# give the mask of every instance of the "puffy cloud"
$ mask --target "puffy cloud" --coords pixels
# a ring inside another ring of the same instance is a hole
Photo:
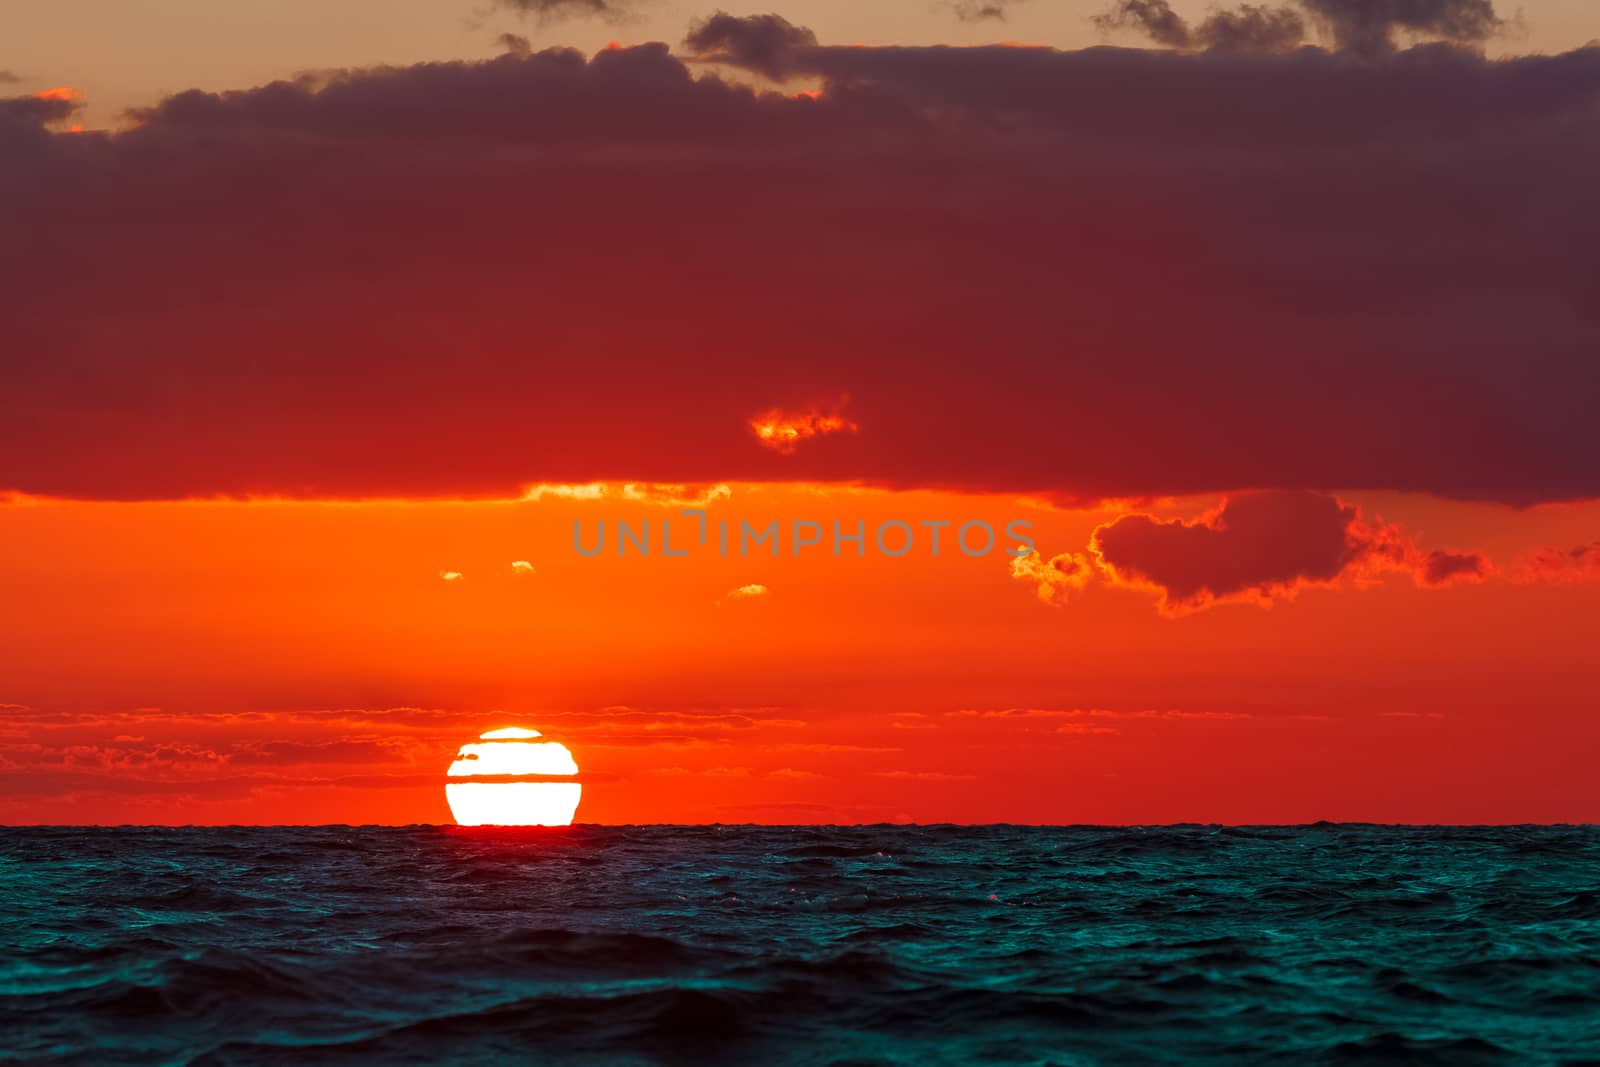
[[[1235,9],[1219,9],[1208,15],[1196,29],[1196,39],[1203,48],[1220,51],[1270,53],[1287,51],[1299,45],[1305,34],[1304,21],[1298,13],[1288,8],[1270,8],[1258,5],[1244,4]]]
[[[440,579],[446,582],[458,582],[464,579],[464,574],[458,571],[445,569],[441,569],[439,572]]]
[[[536,571],[535,567],[529,561],[521,560],[511,562],[511,572],[514,577],[530,577],[535,575]]]
[[[1375,54],[1394,50],[1396,33],[1463,44],[1480,44],[1502,30],[1503,22],[1496,14],[1491,0],[1298,0],[1309,13],[1329,27],[1336,48],[1366,54]]]
[[[1203,21],[1193,27],[1172,9],[1166,0],[1120,0],[1109,11],[1093,17],[1092,21],[1104,30],[1130,28],[1138,31],[1156,43],[1180,50],[1213,50],[1221,52],[1275,53],[1288,51],[1302,44],[1307,28],[1301,13],[1289,7],[1272,7],[1246,3],[1234,8],[1218,8],[1211,11]]]
[[[1246,3],[1234,8],[1216,8],[1194,27],[1172,9],[1168,0],[1119,0],[1107,11],[1091,19],[1104,30],[1132,28],[1158,44],[1175,49],[1275,53],[1299,47],[1307,35],[1306,15],[1325,29],[1335,50],[1370,56],[1393,52],[1397,34],[1460,45],[1480,44],[1501,30],[1503,22],[1495,13],[1491,0],[1295,0],[1296,6],[1270,6]]]
[[[1246,600],[1265,604],[1309,585],[1331,585],[1343,578],[1368,579],[1390,571],[1406,572],[1421,586],[1439,586],[1462,580],[1480,580],[1492,573],[1489,561],[1480,554],[1421,549],[1402,530],[1379,519],[1364,521],[1358,509],[1326,494],[1301,491],[1271,491],[1232,495],[1215,511],[1191,520],[1166,520],[1143,514],[1124,515],[1095,529],[1090,550],[1114,584],[1156,591],[1164,614],[1184,614],[1220,602]]]
[[[817,38],[810,29],[792,24],[777,13],[740,17],[720,12],[693,23],[683,45],[699,60],[747,69],[775,80],[783,80],[801,68],[804,55],[818,46]]]
[[[773,479],[957,487],[1091,499],[1270,489],[1406,489],[1525,502],[1600,493],[1600,441],[1586,399],[1600,389],[1600,314],[1586,280],[1600,241],[1599,48],[1495,61],[1436,45],[1359,60],[1310,48],[1283,55],[1093,49],[824,46],[798,28],[738,26],[704,34],[705,54],[815,81],[821,96],[798,100],[693,72],[664,45],[343,72],[231,93],[180,92],[119,133],[54,134],[73,102],[25,98],[1,103],[0,491],[112,499],[258,494],[296,496],[509,496],[538,483],[712,484]],[[819,388],[849,391],[856,432],[815,437],[785,456],[750,432],[750,413]]]
[[[757,584],[747,584],[730,591],[725,596],[730,600],[757,600],[767,598],[770,594],[770,590],[765,585]]]
[[[1024,556],[1012,558],[1010,568],[1012,577],[1018,580],[1036,583],[1036,595],[1045,603],[1059,606],[1066,604],[1070,593],[1083,588],[1094,575],[1093,565],[1087,557],[1079,553],[1062,553],[1045,560],[1036,549]]]
[[[1103,30],[1126,28],[1138,30],[1154,42],[1172,48],[1186,49],[1192,46],[1193,35],[1187,21],[1170,7],[1168,0],[1120,0],[1107,11],[1092,17],[1092,21]]]
[[[79,101],[71,98],[35,95],[0,100],[0,145],[14,144],[19,148],[24,140],[35,142],[38,146],[48,146],[50,136],[46,129],[48,125],[66,120],[81,106]]]

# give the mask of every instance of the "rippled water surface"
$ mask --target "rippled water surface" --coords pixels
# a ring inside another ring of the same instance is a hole
[[[87,1063],[950,1063],[1118,1064],[1192,1062],[1600,1063],[1600,830],[1588,827],[1417,829],[1322,825],[1302,828],[597,828],[516,831],[443,828],[0,829],[0,1061]]]

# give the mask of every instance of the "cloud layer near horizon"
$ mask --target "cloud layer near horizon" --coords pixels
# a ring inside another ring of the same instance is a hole
[[[1392,488],[1518,501],[1600,495],[1600,439],[1591,415],[1600,320],[1589,277],[1600,234],[1600,48],[1498,61],[1437,44],[1384,54],[826,46],[788,23],[735,20],[691,36],[692,66],[662,45],[347,72],[228,94],[179,93],[118,135],[61,133],[71,100],[0,101],[0,229],[9,234],[0,273],[0,491],[115,499],[266,493],[302,496],[508,495],[534,482],[828,479],[1120,497],[1256,488]],[[855,433],[816,437],[787,454],[762,446],[749,425],[762,411],[816,408],[848,393]],[[718,64],[749,67],[806,93],[760,92],[712,74]]]

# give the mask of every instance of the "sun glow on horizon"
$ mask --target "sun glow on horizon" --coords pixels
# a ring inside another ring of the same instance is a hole
[[[464,744],[447,772],[447,778],[468,780],[448,782],[445,795],[458,826],[547,826],[570,825],[581,797],[581,782],[560,780],[577,775],[579,769],[568,748],[558,742],[535,740],[542,737],[539,731],[521,727],[507,727],[483,732],[477,742]]]

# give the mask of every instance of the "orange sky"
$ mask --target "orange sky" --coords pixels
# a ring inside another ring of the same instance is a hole
[[[1404,571],[1350,572],[1333,582],[1168,616],[1149,590],[1116,587],[1103,572],[1049,603],[999,555],[833,556],[828,547],[772,556],[582,557],[571,548],[572,524],[674,518],[674,505],[625,500],[616,485],[600,500],[446,503],[55,503],[20,499],[0,507],[0,694],[0,819],[9,822],[429,822],[447,820],[442,774],[457,746],[492,726],[530,724],[571,745],[588,779],[581,821],[961,821],[1086,822],[1374,820],[1477,822],[1600,819],[1587,757],[1597,742],[1590,663],[1600,582],[1535,578],[1526,562],[1540,547],[1581,545],[1600,521],[1600,504],[1521,509],[1374,492],[1341,496],[1423,544],[1484,552],[1495,570],[1489,579],[1424,589]],[[708,505],[713,522],[926,520],[1027,519],[1043,555],[1085,550],[1092,532],[1120,511],[1070,511],[1006,496],[740,484]],[[1217,497],[1160,502],[1156,517],[1194,519],[1216,510]]]

